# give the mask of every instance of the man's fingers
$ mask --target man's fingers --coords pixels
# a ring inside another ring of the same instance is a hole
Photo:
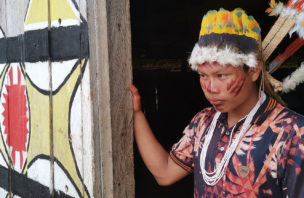
[[[129,87],[131,92],[132,92],[133,96],[137,95],[138,94],[138,90],[132,83]]]

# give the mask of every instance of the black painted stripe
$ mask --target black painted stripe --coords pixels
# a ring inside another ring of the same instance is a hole
[[[0,41],[0,63],[6,63],[7,58],[6,57],[6,38],[1,38]]]
[[[42,198],[51,197],[49,187],[43,185],[38,182],[31,179],[26,176],[28,175],[21,174],[13,170],[11,170],[11,183],[12,181],[11,190],[12,193],[21,197],[26,197],[31,198],[29,197]],[[9,183],[7,179],[9,176],[9,170],[1,165],[0,166],[0,187],[6,190],[7,191],[9,191]],[[59,198],[73,198],[61,191],[54,191],[54,197]]]
[[[4,38],[0,39],[0,63],[25,62],[29,62],[34,63],[40,61],[46,61],[50,58],[54,62],[62,60],[70,60],[78,58],[85,58],[89,57],[89,51],[88,30],[87,23],[81,23],[81,26],[74,26],[54,28],[50,31],[46,29],[36,30],[25,32],[25,34],[14,37]]]

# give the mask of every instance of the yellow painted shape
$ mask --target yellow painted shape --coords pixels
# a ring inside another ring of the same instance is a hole
[[[69,120],[69,106],[71,98],[72,93],[75,87],[76,82],[78,78],[81,73],[81,68],[84,63],[85,59],[83,59],[81,65],[78,66],[70,77],[57,94],[53,96],[53,117],[54,151],[54,155],[62,164],[69,173],[78,188],[85,198],[89,196],[83,190],[83,186],[81,181],[78,175],[76,170],[76,166],[71,150],[70,144],[71,138],[68,133]],[[64,68],[64,62],[63,65]]]
[[[51,21],[57,20],[60,18],[61,20],[70,19],[74,19],[78,20],[78,19],[68,1],[66,0],[50,0],[50,8]]]
[[[46,0],[32,0],[32,2],[30,2],[30,6],[28,9],[28,13],[26,21],[26,25],[35,23],[44,22],[48,21],[48,1]]]
[[[2,137],[2,135],[0,135],[0,149],[2,152],[3,156],[7,163],[7,164],[11,164],[9,162],[8,154],[6,153],[6,149],[4,143],[3,143],[4,141]],[[7,64],[4,69],[2,73],[2,76],[0,78],[0,85],[1,87],[3,86],[4,76],[6,75],[4,75],[9,65],[10,64]]]
[[[36,88],[33,87],[28,78],[26,78],[26,83],[28,95],[29,104],[30,108],[30,129],[31,127],[30,139],[27,157],[27,164],[34,158],[38,155],[42,154],[50,156],[50,100],[49,95],[45,95],[38,92]],[[27,165],[26,165],[25,169],[23,173],[26,173],[27,169]],[[48,70],[44,72],[49,72]]]

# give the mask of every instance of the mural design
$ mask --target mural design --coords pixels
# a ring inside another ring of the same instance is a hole
[[[0,134],[0,197],[49,197],[53,192],[56,197],[93,197],[93,179],[92,122],[91,111],[89,49],[86,16],[86,0],[51,0],[49,6],[47,0],[30,0],[22,2],[15,0],[6,1],[0,0]]]
[[[29,108],[28,104],[26,88],[24,76],[21,72],[21,67],[17,64],[10,64],[5,75],[1,93],[1,98],[0,100],[2,105],[0,109],[0,116],[2,140],[6,148],[11,157],[12,165],[17,172],[22,172],[27,156],[27,150],[29,142]]]

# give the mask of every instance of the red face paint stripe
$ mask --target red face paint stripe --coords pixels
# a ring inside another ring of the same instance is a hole
[[[209,92],[211,92],[211,80],[210,80],[207,90]]]
[[[201,86],[203,90],[206,90],[207,87],[205,83],[201,83]]]
[[[246,77],[245,77],[239,82],[242,83],[238,86],[238,90],[237,88],[235,95],[233,96],[235,97],[239,94],[242,89],[243,86],[246,79]]]
[[[236,74],[235,78],[233,80],[232,79],[230,83],[228,83],[227,88],[228,92],[237,81],[239,77],[239,74]]]

